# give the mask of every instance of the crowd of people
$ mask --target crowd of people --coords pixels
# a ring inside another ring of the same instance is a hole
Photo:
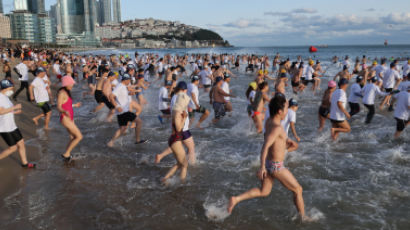
[[[305,215],[302,188],[284,163],[286,153],[299,149],[300,138],[297,133],[296,124],[299,102],[285,96],[300,94],[309,89],[314,95],[320,93],[321,82],[326,80],[327,69],[323,70],[320,61],[311,59],[303,60],[300,56],[293,62],[289,59],[283,60],[277,53],[271,62],[268,56],[247,55],[213,54],[160,55],[150,53],[142,54],[137,53],[132,57],[125,55],[82,55],[61,52],[53,50],[4,49],[1,54],[4,76],[0,83],[0,134],[9,147],[0,153],[0,160],[19,150],[23,168],[35,168],[36,164],[27,162],[24,139],[15,122],[14,115],[24,112],[21,104],[13,105],[24,98],[18,96],[25,90],[27,100],[34,103],[40,114],[32,118],[33,125],[38,126],[44,118],[44,129],[49,129],[51,114],[57,111],[60,115],[60,122],[69,134],[67,149],[60,155],[65,162],[73,161],[72,151],[83,139],[80,127],[76,126],[74,108],[82,107],[81,98],[72,98],[72,90],[78,83],[87,85],[87,89],[82,92],[82,97],[95,96],[95,107],[91,112],[95,114],[106,107],[108,111],[105,121],[112,122],[115,114],[118,128],[106,145],[111,148],[115,148],[116,141],[130,128],[135,130],[135,144],[140,145],[149,142],[141,137],[143,122],[141,114],[148,103],[158,103],[158,119],[160,124],[171,123],[171,131],[167,147],[160,153],[155,156],[155,163],[160,163],[163,158],[171,154],[175,157],[176,163],[161,180],[165,183],[179,171],[181,182],[186,179],[188,166],[196,163],[194,138],[190,132],[196,115],[200,116],[195,127],[201,130],[211,111],[199,101],[201,93],[208,97],[214,114],[211,124],[216,124],[227,115],[232,116],[233,111],[232,98],[237,97],[230,88],[240,73],[249,77],[249,86],[243,93],[249,103],[246,110],[255,127],[256,133],[264,133],[264,143],[261,150],[259,178],[262,182],[261,188],[254,188],[238,196],[232,196],[228,209],[229,214],[240,201],[269,195],[275,179],[279,180],[286,188],[293,192],[296,206],[302,218],[308,219]],[[397,124],[395,137],[399,137],[409,122],[410,96],[410,60],[401,61],[393,59],[388,67],[387,59],[369,60],[364,55],[361,60],[357,59],[352,73],[349,56],[341,62],[334,58],[334,62],[341,70],[327,82],[327,88],[323,94],[321,105],[318,109],[318,132],[323,131],[327,119],[331,121],[331,138],[336,141],[341,133],[347,133],[351,131],[349,119],[360,111],[360,102],[368,109],[365,124],[370,124],[376,112],[377,95],[384,97],[377,109],[394,111],[393,116]],[[159,84],[158,101],[150,101],[144,96],[147,90],[157,90]],[[287,135],[290,127],[294,140]],[[14,71],[16,78],[11,77]],[[346,107],[348,102],[350,111]],[[274,91],[269,93],[272,87]]]

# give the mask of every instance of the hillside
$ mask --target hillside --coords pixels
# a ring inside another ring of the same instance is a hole
[[[126,21],[120,24],[110,24],[96,27],[96,36],[100,38],[103,46],[108,47],[133,48],[193,48],[219,46],[230,46],[229,42],[224,40],[220,35],[212,31],[176,22],[151,19],[138,19],[130,21]]]

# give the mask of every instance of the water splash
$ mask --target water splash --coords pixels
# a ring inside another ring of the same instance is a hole
[[[205,210],[205,214],[208,219],[209,220],[215,222],[222,222],[230,215],[227,210],[228,203],[228,199],[227,198],[223,196],[223,197],[216,200],[214,200],[208,196],[203,206]]]

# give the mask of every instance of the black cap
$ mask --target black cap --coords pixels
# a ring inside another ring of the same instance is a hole
[[[223,80],[223,78],[219,76],[217,78],[216,76],[215,83],[217,83]]]
[[[342,78],[339,82],[338,84],[340,88],[343,84],[344,85],[349,84],[349,82],[346,78]]]
[[[298,106],[298,102],[294,99],[293,98],[289,100],[289,107],[294,106]]]
[[[198,75],[197,77],[196,75],[192,77],[192,82],[197,81],[200,79]]]
[[[116,76],[118,75],[114,72],[110,71],[108,74],[108,77]]]
[[[135,71],[135,66],[132,64],[128,64],[127,67],[128,70],[134,69]]]
[[[187,85],[186,82],[182,81],[181,81],[177,84],[177,88],[182,90],[186,90],[187,89]]]
[[[363,77],[361,76],[357,76],[356,80],[357,82],[361,82],[363,79]]]

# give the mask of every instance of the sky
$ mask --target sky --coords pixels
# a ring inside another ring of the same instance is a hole
[[[404,0],[299,0],[288,1],[270,0],[206,0],[202,1],[182,0],[157,0],[153,1],[141,0],[122,0],[122,20],[128,20],[138,18],[149,18],[176,21],[215,31],[235,46],[276,46],[329,44],[327,45],[382,44],[386,38],[390,44],[410,44],[410,0]],[[5,11],[10,11],[13,7],[13,0],[3,0]],[[46,0],[46,10],[57,1],[55,0]]]

